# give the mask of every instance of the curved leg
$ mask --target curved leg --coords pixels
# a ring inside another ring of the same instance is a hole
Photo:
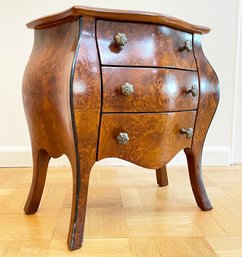
[[[167,172],[166,166],[161,167],[163,168],[157,169],[156,170],[156,174],[157,184],[162,187],[166,186],[168,185],[168,181]]]
[[[197,150],[191,149],[186,149],[183,151],[185,151],[187,159],[189,172],[189,175],[192,188],[197,204],[203,211],[211,210],[213,208],[210,202],[205,189],[202,176],[202,168],[201,164],[202,156],[202,149]]]
[[[79,160],[72,162],[73,180],[73,193],[72,204],[71,219],[70,223],[68,236],[67,243],[70,250],[75,250],[81,247],[83,239],[86,209],[88,189],[89,179],[90,173],[93,163],[91,163],[86,159],[83,160],[78,158]]]
[[[32,182],[29,194],[25,205],[24,210],[26,214],[31,214],[35,213],[38,209],[39,205],[42,195],[45,183],[48,165],[50,158],[49,154],[44,150],[37,150],[33,149],[32,153],[33,159],[33,175]]]

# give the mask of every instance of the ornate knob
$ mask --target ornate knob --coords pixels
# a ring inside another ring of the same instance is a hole
[[[192,42],[188,40],[186,42],[185,40],[185,45],[181,47],[180,46],[180,51],[188,50],[186,51],[190,52],[192,51]]]
[[[114,37],[115,43],[119,46],[124,46],[127,42],[128,41],[127,36],[123,33],[117,33]]]
[[[131,95],[134,91],[133,85],[127,82],[126,82],[122,85],[120,86],[122,87],[120,87],[122,95],[127,96]]]
[[[125,145],[128,143],[129,139],[128,134],[123,132],[120,132],[118,136],[116,138],[118,144]]]
[[[181,134],[186,134],[186,138],[188,139],[192,138],[193,134],[193,129],[191,128],[186,128],[188,129],[182,128],[180,131]]]
[[[191,89],[187,89],[186,91],[186,95],[187,94],[191,93],[193,97],[197,96],[198,94],[198,89],[197,85],[193,84],[195,85],[192,85]]]

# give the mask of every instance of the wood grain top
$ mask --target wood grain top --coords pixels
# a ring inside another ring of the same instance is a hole
[[[150,12],[136,11],[121,10],[115,9],[110,9],[98,8],[82,6],[75,6],[67,10],[56,14],[55,14],[37,19],[27,23],[27,27],[33,29],[41,29],[72,20],[80,16],[87,16],[101,19],[110,20],[131,21],[140,22],[153,23],[165,25],[174,28],[194,33],[206,34],[210,32],[210,28],[205,27],[191,24],[182,20],[169,16],[157,13]]]

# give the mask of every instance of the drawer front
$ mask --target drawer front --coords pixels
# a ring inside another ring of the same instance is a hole
[[[184,47],[186,41],[192,43],[192,34],[185,32],[178,31],[168,27],[151,24],[114,22],[110,21],[105,21],[97,20],[97,39],[102,65],[138,66],[172,67],[191,70],[196,70],[196,65],[193,51],[184,50],[182,51],[179,49]],[[127,36],[127,41],[123,47],[116,44],[114,38],[117,33],[123,33]]]
[[[181,129],[193,128],[196,114],[195,110],[185,112],[168,113],[158,114],[102,114],[98,158],[98,160],[109,157],[117,157],[147,168],[159,168],[166,164],[177,153],[182,149],[191,147],[192,138],[186,138],[189,136],[181,133]],[[119,144],[123,142],[127,144]],[[129,140],[126,139],[128,135]]]
[[[198,81],[197,72],[167,69],[155,68],[136,68],[102,67],[103,83],[103,112],[155,112],[189,110],[196,109],[198,102]]]

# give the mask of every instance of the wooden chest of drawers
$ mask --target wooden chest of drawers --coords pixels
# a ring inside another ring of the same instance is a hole
[[[68,245],[71,250],[78,248],[82,245],[89,176],[91,169],[95,162],[107,157],[117,157],[147,168],[156,169],[157,183],[161,186],[167,185],[166,164],[183,148],[187,156],[190,180],[197,204],[203,211],[212,209],[203,184],[201,169],[202,148],[208,129],[216,110],[219,98],[218,78],[204,55],[201,46],[201,35],[210,32],[208,28],[193,25],[177,19],[158,14],[89,8],[77,6],[61,13],[30,22],[27,26],[35,29],[35,38],[33,50],[25,71],[23,82],[23,99],[32,145],[34,175],[30,192],[25,207],[25,213],[30,214],[37,212],[44,186],[48,164],[51,157],[56,158],[64,154],[69,158],[73,173],[73,193],[72,210],[68,241]]]

